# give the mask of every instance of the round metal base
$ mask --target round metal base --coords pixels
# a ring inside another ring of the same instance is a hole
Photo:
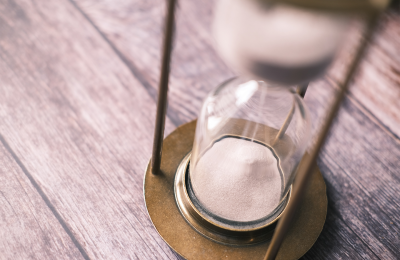
[[[271,239],[272,234],[278,220],[290,199],[290,191],[287,197],[274,213],[270,217],[265,220],[252,222],[248,223],[244,222],[237,222],[218,219],[210,213],[205,210],[195,196],[191,188],[188,171],[191,154],[190,152],[182,161],[178,167],[175,177],[174,191],[176,202],[181,213],[187,222],[202,235],[217,242],[224,244],[238,246],[243,246],[255,244]]]
[[[269,246],[269,240],[253,245],[240,247],[218,243],[203,236],[190,225],[181,214],[175,201],[174,190],[174,180],[178,167],[187,154],[191,151],[195,132],[196,120],[179,127],[164,140],[162,155],[161,170],[160,175],[153,175],[149,165],[146,170],[144,181],[144,196],[147,209],[152,222],[158,232],[168,245],[184,258],[189,259],[263,259]],[[316,170],[313,174],[311,182],[297,216],[278,254],[277,259],[298,259],[308,251],[315,242],[322,230],[325,221],[327,208],[326,187],[320,171]]]

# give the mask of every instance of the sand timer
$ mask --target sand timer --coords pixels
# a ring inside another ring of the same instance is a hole
[[[212,91],[206,99],[198,119],[195,138],[190,162],[189,187],[191,198],[202,212],[220,224],[231,228],[244,229],[259,227],[274,223],[284,209],[290,197],[290,189],[298,164],[303,156],[310,137],[310,121],[307,108],[299,95],[294,90],[295,86],[309,81],[320,75],[332,60],[344,34],[347,21],[341,14],[323,14],[284,5],[261,5],[258,1],[238,0],[222,0],[218,2],[214,24],[214,32],[217,48],[226,62],[244,76],[226,82]]]
[[[290,196],[290,189],[296,168],[303,155],[310,136],[310,123],[307,110],[300,96],[286,88],[268,85],[265,81],[243,78],[235,78],[222,84],[212,91],[206,99],[197,122],[195,138],[190,160],[188,187],[191,200],[196,202],[198,209],[218,224],[233,228],[244,229],[266,225],[275,221],[283,210]]]
[[[387,1],[342,0],[334,1],[302,0],[219,0],[215,12],[213,31],[218,53],[239,76],[228,80],[218,86],[206,97],[197,120],[180,126],[163,141],[164,124],[175,0],[170,0],[168,6],[153,155],[146,172],[144,183],[144,192],[147,209],[154,226],[165,241],[177,252],[187,259],[263,259],[298,259],[311,247],[320,233],[325,222],[327,203],[325,184],[315,162],[318,153],[323,144],[347,87],[365,50],[379,13],[386,7]],[[302,99],[308,82],[322,75],[333,60],[346,32],[351,16],[360,15],[366,22],[366,33],[347,71],[341,88],[309,153],[304,154],[310,139],[310,121],[307,108]]]

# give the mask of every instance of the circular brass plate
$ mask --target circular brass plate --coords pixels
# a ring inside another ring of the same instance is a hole
[[[174,192],[177,205],[185,219],[189,224],[201,234],[208,238],[220,243],[229,245],[242,246],[256,244],[271,239],[277,221],[283,212],[290,198],[291,191],[288,196],[281,208],[268,222],[265,222],[258,225],[237,226],[233,225],[228,225],[216,222],[209,216],[204,214],[197,209],[190,197],[186,185],[187,181],[186,177],[191,154],[190,152],[182,161],[178,167],[175,176]]]
[[[250,246],[238,247],[220,244],[202,236],[185,221],[176,204],[174,194],[174,180],[176,171],[180,163],[191,150],[194,138],[196,120],[179,127],[164,140],[162,154],[161,171],[160,175],[153,175],[150,170],[150,164],[146,170],[144,181],[144,194],[146,206],[150,217],[153,224],[160,235],[168,245],[184,258],[192,260],[199,259],[263,259],[269,246],[269,241]],[[326,217],[327,207],[326,186],[320,172],[316,166],[311,182],[299,211],[297,217],[288,233],[276,259],[298,259],[308,251],[315,242],[322,230]]]

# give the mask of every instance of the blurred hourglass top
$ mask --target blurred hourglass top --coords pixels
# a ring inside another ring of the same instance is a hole
[[[213,31],[217,49],[224,60],[241,75],[248,75],[282,85],[288,86],[305,83],[321,75],[332,61],[345,33],[349,20],[343,15],[337,13],[317,12],[283,4],[270,4],[266,1],[248,0],[221,0],[217,2]]]

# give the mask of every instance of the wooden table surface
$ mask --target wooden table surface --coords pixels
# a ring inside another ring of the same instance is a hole
[[[0,6],[0,259],[175,259],[180,258],[163,241],[152,226],[145,207],[142,190],[144,171],[151,154],[159,71],[164,0],[55,0],[51,1],[19,0],[2,0]],[[320,237],[303,259],[400,259],[400,14],[391,10],[384,15],[370,49],[344,102],[326,145],[320,155],[318,163],[326,181],[329,204],[326,223]],[[219,58],[213,49],[210,28],[214,0],[180,1],[177,16],[176,37],[171,72],[166,135],[181,124],[196,118],[203,99],[210,90],[233,74]],[[314,135],[337,88],[343,68],[353,51],[349,49],[343,53],[325,78],[312,82],[305,99],[313,118]]]

